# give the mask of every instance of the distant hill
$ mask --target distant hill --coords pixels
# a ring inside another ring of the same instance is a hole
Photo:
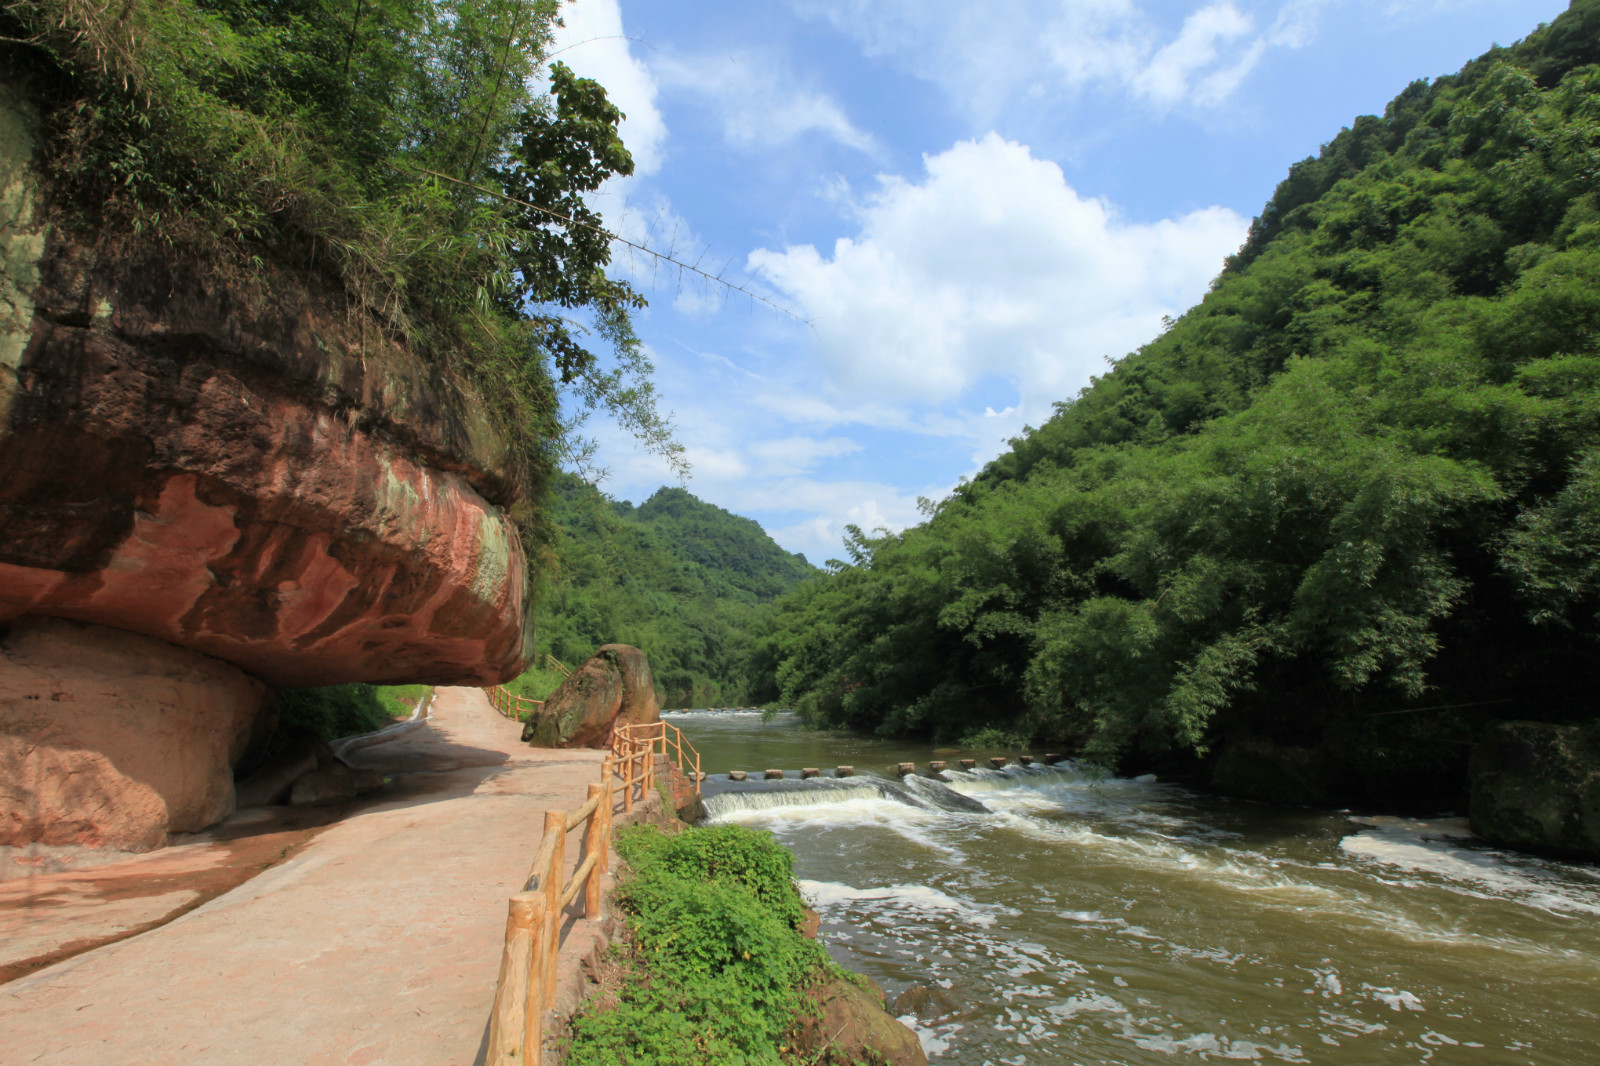
[[[772,599],[816,571],[801,553],[788,553],[778,546],[755,521],[702,501],[681,488],[663,487],[635,510],[625,502],[614,505],[624,518],[630,513],[675,548],[714,575],[763,602]]]
[[[784,552],[756,522],[700,500],[682,488],[661,488],[641,506],[611,499],[574,476],[560,475],[552,488],[551,514],[558,531],[555,568],[538,607],[536,646],[573,666],[606,642],[635,644],[648,654],[665,707],[741,704],[748,701],[748,631],[766,603],[818,572],[801,555]]]

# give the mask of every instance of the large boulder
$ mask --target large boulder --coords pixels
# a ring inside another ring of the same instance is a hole
[[[351,767],[336,760],[303,775],[294,781],[288,801],[294,806],[321,805],[347,801],[361,795],[382,790],[385,784],[382,774],[373,769]]]
[[[525,725],[521,739],[539,747],[582,747],[597,748],[607,746],[614,725],[659,721],[659,706],[647,657],[638,649],[627,645],[608,644],[573,672]]]
[[[163,845],[169,833],[198,831],[234,811],[233,765],[272,729],[276,701],[265,685],[227,663],[141,635],[63,620],[30,618],[0,628],[0,845],[38,844],[143,850]]]
[[[1600,723],[1584,727],[1521,721],[1498,723],[1473,749],[1471,760],[1470,820],[1473,831],[1494,843],[1600,860]]]
[[[802,1013],[794,1038],[805,1062],[835,1066],[854,1066],[860,1062],[888,1066],[926,1066],[927,1058],[915,1033],[885,1009],[885,997],[879,986],[864,977],[831,976],[808,989],[809,1008]]]
[[[1280,744],[1261,737],[1248,736],[1235,739],[1224,747],[1213,767],[1211,785],[1219,793],[1226,796],[1287,805],[1324,806],[1334,802],[1326,760],[1313,749]]]

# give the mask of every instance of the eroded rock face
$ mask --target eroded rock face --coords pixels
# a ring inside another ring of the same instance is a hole
[[[289,271],[220,283],[201,265],[81,246],[53,232],[23,157],[30,126],[24,110],[0,96],[0,260],[7,278],[0,295],[0,622],[30,614],[67,618],[141,633],[236,664],[280,688],[354,681],[490,684],[518,674],[529,656],[522,549],[505,511],[519,494],[503,444],[483,419],[481,402],[420,355],[347,312],[342,296]]]
[[[615,723],[645,723],[659,720],[660,714],[647,657],[639,649],[626,645],[604,645],[563,683],[550,697],[538,714],[526,724],[521,739],[540,747],[605,747]]]
[[[227,816],[235,808],[232,765],[271,730],[276,704],[268,687],[229,664],[139,634],[56,619],[28,618],[0,628],[0,845],[47,844],[142,850],[163,845],[169,832],[195,832]]]
[[[142,848],[215,822],[234,808],[230,763],[271,702],[269,689],[362,681],[484,685],[518,675],[531,654],[521,542],[506,512],[526,490],[481,401],[436,360],[389,337],[373,317],[352,312],[341,287],[304,270],[264,263],[258,275],[223,277],[216,264],[187,261],[152,239],[135,248],[107,236],[94,243],[52,225],[53,206],[33,164],[39,121],[27,103],[0,82],[0,631],[8,632],[0,665],[0,842]]]
[[[1600,860],[1600,729],[1533,722],[1499,722],[1474,749],[1471,758],[1470,820],[1473,831],[1495,843]]]

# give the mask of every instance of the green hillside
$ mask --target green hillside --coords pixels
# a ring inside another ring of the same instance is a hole
[[[563,475],[554,480],[550,515],[557,529],[555,574],[537,611],[536,647],[573,666],[607,642],[635,644],[648,654],[665,707],[744,704],[749,701],[748,634],[764,605],[816,572],[802,557],[782,551],[755,522],[701,501],[681,488],[662,488],[641,506],[610,500],[575,476]]]
[[[1338,795],[1397,800],[1453,797],[1470,743],[1493,718],[1590,719],[1600,668],[1600,186],[1600,1],[1580,0],[1555,23],[1444,78],[1411,84],[1379,117],[1363,117],[1290,172],[1204,300],[1144,348],[1127,356],[945,501],[924,524],[898,535],[851,534],[849,566],[785,596],[761,634],[757,657],[761,695],[795,702],[814,722],[956,739],[984,728],[1078,748],[1109,764],[1189,766],[1246,737],[1315,749]]]

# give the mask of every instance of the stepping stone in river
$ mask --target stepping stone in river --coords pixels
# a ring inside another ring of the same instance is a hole
[[[802,768],[801,773],[801,777],[804,779],[815,778],[819,776],[820,772],[818,768]]]
[[[1035,760],[1033,756],[1029,755],[1019,756],[1019,761],[1022,766],[1031,766]]]
[[[780,769],[767,769],[764,775],[767,780],[783,779],[784,775],[784,771]]]
[[[854,772],[853,766],[842,765],[837,767],[835,773],[836,777],[841,778],[852,776]]]
[[[976,766],[976,760],[971,758],[964,758],[960,760],[961,768],[965,771],[972,771]]]
[[[910,762],[902,762],[897,765],[897,775],[903,777],[915,773],[915,764]]]
[[[747,777],[747,772],[742,770],[737,770],[729,773],[728,777],[732,781],[745,781]]]
[[[945,770],[947,763],[941,760],[932,760],[928,765],[930,773],[940,773]]]
[[[1004,768],[1008,761],[1007,757],[1001,756],[994,756],[989,759],[990,766],[996,769]]]

